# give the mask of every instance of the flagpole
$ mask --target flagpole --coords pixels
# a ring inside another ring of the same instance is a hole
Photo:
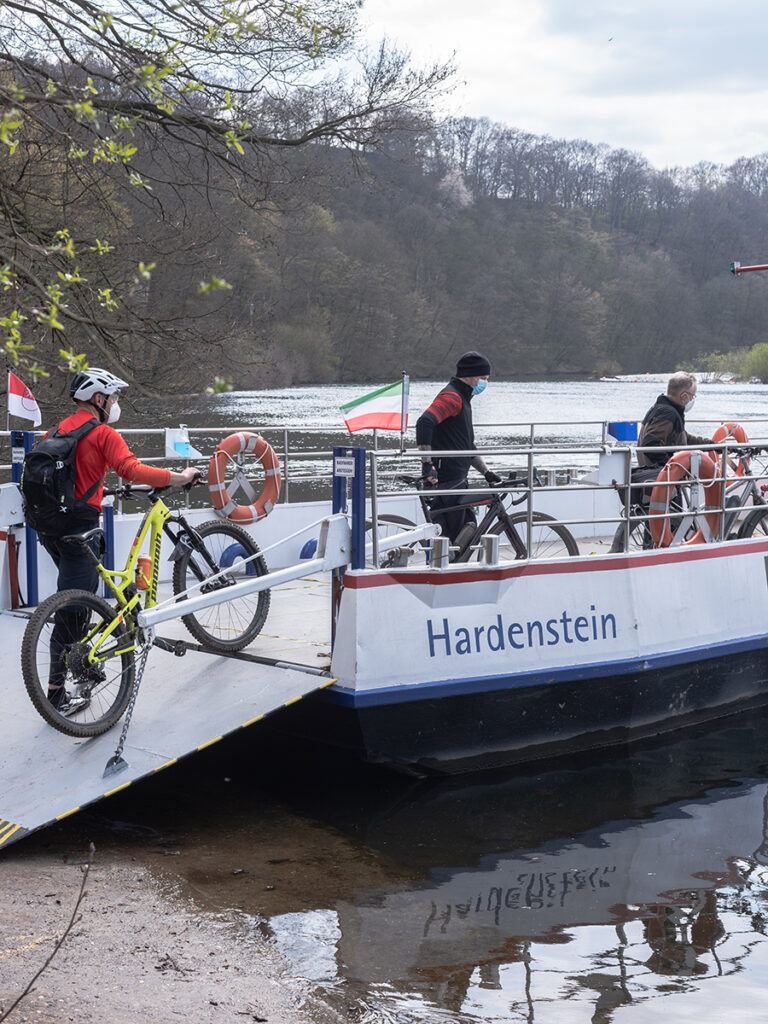
[[[409,376],[405,371],[402,371],[402,386],[401,409],[400,447],[400,455],[405,451],[405,435],[407,427],[408,404]]]
[[[9,407],[10,395],[10,378],[11,372],[9,366],[7,369],[7,396],[6,419],[6,428],[7,432],[10,432],[10,411]]]

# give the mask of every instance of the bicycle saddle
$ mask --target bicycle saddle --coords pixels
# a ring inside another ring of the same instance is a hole
[[[87,543],[96,536],[103,533],[102,527],[98,526],[87,531],[80,533],[62,536],[60,539],[63,541],[82,544]]]

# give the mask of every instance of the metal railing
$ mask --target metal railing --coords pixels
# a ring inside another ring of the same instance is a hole
[[[633,508],[632,489],[638,486],[631,478],[633,456],[639,451],[658,456],[659,448],[622,445],[572,445],[567,447],[547,445],[505,445],[458,451],[429,451],[430,458],[482,456],[486,461],[493,460],[493,470],[501,473],[505,467],[522,471],[522,478],[512,487],[517,494],[524,493],[523,504],[527,517],[528,538],[532,536],[534,521],[534,494],[539,499],[537,505],[545,504],[547,495],[587,491],[625,493],[624,507],[619,514],[582,516],[554,516],[551,523],[567,528],[585,525],[610,528],[608,540],[614,541],[619,524],[624,525],[624,551],[628,550],[632,527],[641,522],[678,520],[687,517],[690,522],[704,522],[707,516],[717,516],[718,526],[704,539],[713,541],[729,539],[732,527],[748,512],[764,504],[768,515],[768,502],[761,496],[759,480],[768,488],[768,438],[740,444],[730,439],[718,443],[698,446],[670,446],[663,449],[670,457],[681,451],[699,451],[713,453],[720,469],[710,478],[700,481],[696,476],[657,484],[665,489],[692,488],[691,503],[683,509],[639,513]],[[605,482],[579,480],[553,484],[548,480],[535,483],[538,462],[564,453],[595,459],[607,454],[619,455],[623,464],[621,473]],[[417,449],[407,449],[399,454],[399,467],[387,473],[381,472],[382,451],[369,450],[371,518],[374,524],[374,566],[376,562],[376,539],[381,499],[396,493],[403,498],[422,499],[425,491],[398,487],[397,477],[405,474],[404,465],[411,466],[411,475],[418,475],[425,453]],[[737,476],[730,466],[741,452],[754,452],[759,449],[766,453],[761,472],[756,475]],[[466,489],[461,491],[462,498],[477,497],[487,501],[489,495],[511,490],[508,484],[495,487],[484,485],[473,486],[470,477]],[[702,492],[717,486],[720,492],[719,506],[709,506],[702,499]],[[428,497],[457,496],[455,489],[442,489],[438,486],[429,488]],[[498,459],[514,461],[514,466],[506,467],[498,465]],[[672,544],[682,543],[678,529]],[[647,481],[645,487],[655,486],[654,481]]]
[[[492,423],[477,427],[478,436],[486,433],[523,434],[527,442],[479,444],[479,448],[463,452],[431,452],[431,457],[482,455],[497,472],[504,467],[521,471],[528,482],[515,484],[515,494],[526,491],[522,508],[527,512],[529,536],[533,525],[534,502],[545,507],[550,496],[585,491],[626,491],[627,501],[619,514],[586,515],[558,513],[553,521],[566,528],[589,526],[594,532],[625,524],[625,546],[639,516],[650,522],[650,514],[633,514],[631,495],[631,468],[634,452],[645,451],[658,454],[658,449],[637,449],[634,445],[612,442],[606,420],[555,421]],[[164,450],[151,452],[152,443],[165,438],[164,428],[130,428],[120,431],[141,460],[150,464],[188,465],[206,463],[218,439],[242,430],[261,433],[279,453],[283,475],[282,503],[291,503],[295,486],[330,482],[333,474],[333,450],[326,440],[336,440],[333,429],[323,426],[298,426],[280,424],[261,427],[185,426],[190,439],[210,438],[212,449],[197,460],[168,455]],[[419,475],[424,453],[414,447],[400,447],[400,434],[387,436],[374,431],[372,441],[366,448],[370,479],[368,494],[372,517],[377,524],[381,498],[394,495],[410,500],[422,498],[422,492],[400,486],[396,480],[406,466]],[[752,507],[751,503],[727,504],[737,491],[733,476],[727,472],[727,460],[740,450],[759,447],[768,433],[765,429],[762,436],[741,446],[730,439],[722,443],[699,446],[699,450],[717,453],[722,469],[714,484],[725,481],[719,513],[721,522]],[[607,454],[619,455],[623,462],[622,472],[609,481],[585,482],[584,477]],[[538,441],[539,437],[565,427],[594,430],[595,440],[590,443]],[[462,495],[487,497],[500,489],[473,485],[470,477],[468,489]],[[751,432],[758,423],[768,427],[768,417],[739,419]],[[10,440],[15,431],[0,431],[0,455]],[[10,473],[14,460],[0,464],[0,472]],[[452,493],[436,489],[430,489],[430,497]],[[696,424],[721,424],[722,420],[701,420]],[[671,520],[680,513],[668,512],[663,517]],[[358,436],[352,434],[353,446],[360,447]],[[149,442],[146,446],[134,444],[141,438]],[[540,484],[534,484],[534,469],[538,473]],[[686,448],[668,448],[670,454]]]

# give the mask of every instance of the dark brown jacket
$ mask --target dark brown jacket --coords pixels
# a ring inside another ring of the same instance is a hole
[[[662,393],[648,411],[642,423],[637,443],[639,447],[658,447],[660,452],[638,452],[637,457],[639,467],[662,467],[673,453],[665,448],[679,446],[688,446],[693,447],[711,443],[711,439],[690,434],[685,429],[684,408]]]

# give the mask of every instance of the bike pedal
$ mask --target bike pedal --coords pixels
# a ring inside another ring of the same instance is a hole
[[[187,646],[186,642],[182,640],[174,641],[170,641],[160,637],[155,637],[153,641],[153,646],[157,647],[162,650],[173,654],[178,657],[184,656],[187,651]]]

